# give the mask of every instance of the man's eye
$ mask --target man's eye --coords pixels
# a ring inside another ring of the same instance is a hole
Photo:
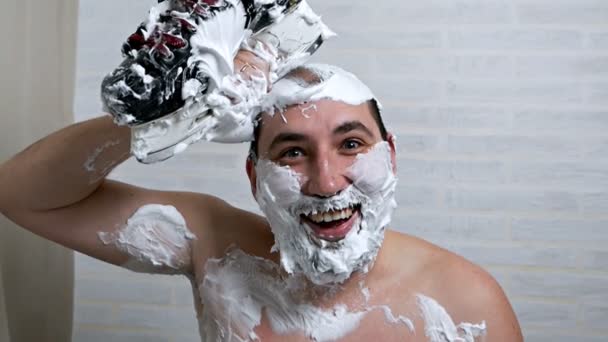
[[[297,158],[303,156],[304,154],[303,150],[299,148],[291,148],[285,151],[281,154],[281,158]]]
[[[351,140],[346,140],[343,144],[343,148],[350,150],[359,148],[362,144],[359,141],[350,139]]]

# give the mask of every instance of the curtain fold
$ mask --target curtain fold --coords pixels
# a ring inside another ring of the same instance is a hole
[[[0,13],[0,43],[3,49],[0,58],[0,161],[3,161],[42,137],[73,122],[73,101],[75,70],[75,47],[77,27],[78,5],[77,0],[3,0],[3,9]],[[71,341],[73,301],[73,252],[40,238],[11,223],[8,219],[0,214],[0,342],[56,342]]]
[[[2,276],[2,266],[0,262],[0,342],[9,342],[8,327],[8,322],[5,308],[4,299],[3,281]]]

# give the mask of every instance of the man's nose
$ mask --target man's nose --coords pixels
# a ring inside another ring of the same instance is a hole
[[[307,181],[303,190],[307,195],[326,197],[335,195],[348,186],[348,182],[340,165],[337,161],[332,161],[330,156],[322,158],[318,158],[310,165],[310,169],[308,174]]]

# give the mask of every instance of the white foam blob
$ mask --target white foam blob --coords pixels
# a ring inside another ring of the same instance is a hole
[[[122,267],[138,272],[155,273],[161,272],[168,273],[179,273],[191,263],[190,242],[196,238],[188,229],[184,218],[175,207],[167,205],[151,204],[140,207],[130,218],[122,228],[114,232],[101,232],[97,234],[105,245],[113,245],[133,258]]]
[[[228,8],[217,12],[207,20],[199,28],[190,39],[191,53],[187,63],[189,67],[197,65],[199,70],[210,78],[212,82],[211,87],[213,88],[219,86],[222,82],[223,77],[233,74],[233,60],[245,36],[245,32],[244,28],[246,19],[244,7],[240,1],[233,1],[225,0],[233,5]]]
[[[290,274],[303,274],[315,284],[340,283],[347,279],[356,271],[366,272],[375,259],[384,237],[384,230],[390,221],[390,217],[396,205],[394,194],[397,179],[392,170],[390,148],[387,142],[380,142],[364,154],[359,154],[347,173],[353,183],[336,195],[328,198],[319,198],[302,194],[300,188],[302,177],[289,168],[280,166],[268,160],[262,159],[256,163],[257,185],[256,200],[269,221],[275,240],[273,251],[280,251],[281,266]],[[336,242],[331,242],[317,238],[307,224],[303,223],[300,216],[340,209],[360,206],[360,216],[355,219],[354,226],[344,239]]]
[[[297,69],[293,70],[274,84],[272,90],[264,100],[263,108],[270,113],[274,112],[272,109],[284,110],[287,106],[325,99],[342,102],[352,105],[357,105],[376,98],[368,87],[353,74],[335,66],[324,64],[306,64]],[[309,79],[312,75],[313,79]]]
[[[355,329],[367,311],[352,312],[344,305],[337,305],[330,309],[321,309],[302,300],[305,280],[293,275],[282,279],[279,266],[268,260],[246,254],[238,249],[231,249],[223,259],[209,259],[205,269],[205,277],[199,288],[203,304],[203,312],[199,320],[200,332],[204,341],[251,341],[259,339],[254,330],[261,322],[263,311],[266,315],[275,334],[302,333],[317,342],[337,340]]]
[[[430,342],[474,342],[477,337],[483,337],[486,332],[485,320],[478,324],[466,323],[455,324],[450,316],[444,308],[432,298],[419,294],[417,296],[418,304],[423,316],[425,323],[425,332]]]
[[[314,341],[335,341],[354,331],[366,315],[373,310],[382,310],[388,324],[404,324],[412,333],[414,329],[412,321],[401,315],[395,316],[387,305],[367,306],[360,310],[350,310],[346,304],[337,304],[328,309],[323,309],[306,302],[310,299],[307,294],[306,281],[299,276],[283,276],[278,265],[266,259],[249,255],[238,249],[232,247],[222,259],[209,259],[205,267],[205,277],[199,288],[203,305],[203,311],[199,319],[200,334],[204,341],[252,341],[261,339],[255,333],[255,328],[260,326],[263,312],[268,319],[273,333],[281,335],[302,333]]]

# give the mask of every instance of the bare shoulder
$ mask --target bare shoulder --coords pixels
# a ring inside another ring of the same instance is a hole
[[[496,280],[483,268],[454,253],[423,240],[404,234],[396,233],[392,240],[397,240],[400,247],[395,249],[408,253],[407,258],[416,258],[410,272],[403,275],[411,280],[415,279],[416,287],[415,292],[425,295],[433,299],[446,310],[456,325],[462,322],[475,323],[486,322],[488,341],[523,341],[519,324],[511,306],[503,290]]]
[[[485,270],[461,257],[446,251],[446,256],[444,261],[438,265],[437,274],[439,281],[437,290],[450,296],[446,301],[446,305],[449,305],[455,317],[460,317],[462,321],[486,322],[489,341],[523,341],[519,324],[507,297],[498,282]]]
[[[260,245],[264,245],[269,236],[270,231],[266,220],[262,216],[233,206],[221,199],[207,194],[183,192],[176,192],[168,195],[175,198],[175,203],[179,203],[180,208],[191,230],[197,237],[195,248],[203,251],[206,257],[221,257],[229,246],[235,245],[247,252],[256,255]]]

